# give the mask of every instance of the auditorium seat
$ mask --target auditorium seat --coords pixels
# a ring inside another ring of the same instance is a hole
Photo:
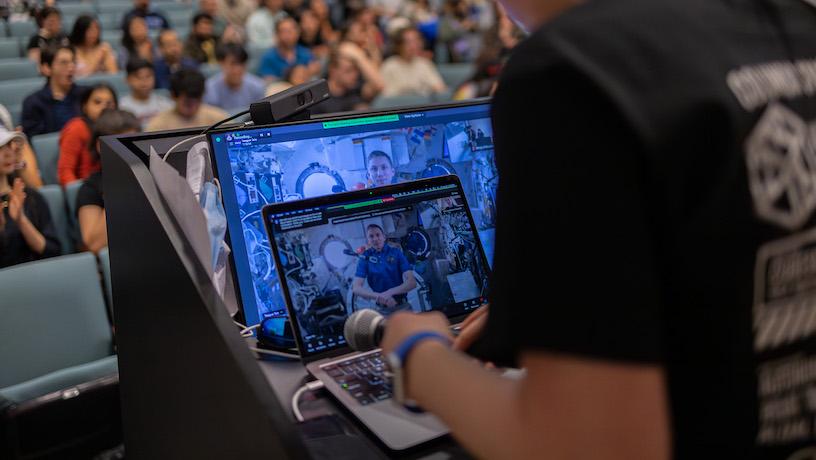
[[[74,245],[72,239],[66,205],[65,195],[62,189],[59,185],[49,184],[51,185],[44,185],[38,190],[43,196],[48,206],[60,243],[62,254],[69,254],[73,252]]]
[[[59,156],[59,132],[51,133],[33,136],[30,141],[36,157],[41,175],[44,184],[59,184],[57,173],[57,164]]]
[[[0,81],[20,79],[38,79],[40,76],[38,66],[32,61],[26,58],[16,57],[11,58],[0,59]]]
[[[37,91],[43,87],[45,83],[45,79],[41,77],[31,78],[0,81],[0,103],[9,108],[15,106],[21,106],[25,98],[29,95]]]
[[[77,246],[78,247],[83,247],[82,239],[77,216],[77,210],[76,203],[78,192],[84,182],[81,179],[70,183],[65,186],[65,196],[68,212],[68,218],[71,230],[71,235]]]
[[[98,12],[101,14],[118,14],[122,18],[125,14],[127,12],[133,8],[133,3],[130,1],[110,1],[106,0],[98,2]]]
[[[0,59],[8,59],[15,58],[19,59],[21,56],[21,48],[20,43],[18,38],[7,38],[0,38]]]
[[[119,98],[130,91],[126,81],[126,75],[124,71],[121,71],[115,74],[108,74],[100,73],[77,79],[76,83],[80,85],[92,86],[92,85],[100,83],[106,83],[112,86],[115,90]]]
[[[0,270],[0,292],[4,293],[0,306],[0,337],[4,338],[0,351],[0,437],[0,458],[39,458],[46,454],[51,458],[91,458],[93,453],[117,444],[121,438],[120,414],[118,407],[118,368],[95,257],[89,252],[36,261]]]
[[[445,83],[450,89],[454,89],[469,79],[473,74],[475,70],[474,65],[470,63],[458,63],[454,64],[442,64],[438,65],[438,70]]]
[[[68,3],[70,2],[61,1],[57,6],[61,12],[63,16],[77,16],[85,14],[96,15],[96,6],[92,3],[80,2]]]
[[[33,21],[20,21],[10,22],[7,24],[7,28],[8,36],[12,37],[23,38],[27,39],[36,33],[37,33],[37,24]]]

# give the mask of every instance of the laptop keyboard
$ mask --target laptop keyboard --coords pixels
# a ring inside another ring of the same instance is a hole
[[[325,372],[362,405],[366,405],[391,398],[392,392],[390,378],[385,375],[386,364],[379,350],[375,352],[353,357],[345,360],[335,362],[321,367]]]

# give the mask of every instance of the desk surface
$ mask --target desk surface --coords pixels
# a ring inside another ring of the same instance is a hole
[[[359,423],[339,408],[337,404],[326,391],[321,390],[317,392],[304,394],[301,399],[300,408],[304,418],[308,419],[329,414],[337,414],[350,423],[366,442],[374,455],[382,459],[397,458],[432,460],[453,459],[468,459],[472,458],[449,437],[440,439],[407,454],[389,452],[385,448],[380,446],[372,435],[361,428]],[[286,408],[287,416],[296,424],[295,418],[291,411],[291,399],[294,394],[306,381],[308,374],[304,366],[300,361],[263,359],[258,361],[261,368],[275,392],[282,406]]]

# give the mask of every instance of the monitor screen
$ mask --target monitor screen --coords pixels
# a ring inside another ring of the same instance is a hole
[[[265,204],[294,200],[448,174],[458,175],[471,208],[488,260],[492,260],[495,219],[495,194],[497,182],[489,104],[486,100],[456,105],[338,117],[270,127],[237,129],[209,134],[216,173],[221,182],[237,285],[247,324],[256,324],[266,316],[285,314],[285,306],[260,211]]]
[[[420,181],[395,187],[381,188],[370,193],[360,192],[318,202],[311,200],[279,205],[265,209],[267,230],[273,239],[272,249],[277,252],[280,272],[284,277],[291,305],[290,314],[300,339],[299,347],[304,356],[332,351],[345,345],[343,330],[346,318],[353,312],[362,309],[373,309],[386,316],[398,311],[421,312],[440,311],[450,318],[462,316],[486,301],[489,269],[463,193],[452,176],[447,180]]]

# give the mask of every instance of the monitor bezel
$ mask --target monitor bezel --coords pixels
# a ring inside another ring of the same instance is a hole
[[[297,121],[260,125],[229,125],[212,131],[206,134],[213,176],[220,181],[219,171],[216,165],[216,157],[213,139],[215,135],[267,128],[281,128],[319,122],[345,120],[379,115],[402,114],[415,112],[485,105],[489,107],[492,101],[492,97],[482,97],[468,100],[389,108],[318,115],[311,118]],[[235,260],[233,243],[228,225],[225,240],[231,249],[228,258],[232,274],[231,278],[238,308],[247,326],[259,324],[262,319],[257,311],[248,317],[241,292],[240,279],[238,275]],[[249,319],[258,319],[256,323]]]
[[[269,222],[269,215],[273,213],[285,212],[307,208],[312,208],[369,198],[373,198],[430,187],[449,185],[455,185],[457,191],[465,201],[465,208],[472,230],[476,232],[477,227],[466,199],[459,177],[455,175],[447,175],[412,181],[369,189],[351,191],[294,201],[276,203],[267,205],[262,208],[262,217],[272,253],[276,266],[280,266],[281,262],[277,242],[273,237],[273,230]],[[331,350],[310,353],[306,353],[303,339],[300,328],[296,321],[294,306],[291,301],[288,283],[277,269],[276,274],[280,283],[287,311],[287,316],[293,331],[301,358],[306,363],[342,355],[353,351],[347,344]],[[493,277],[492,272],[478,234],[476,239],[480,258],[489,278]],[[469,312],[447,318],[452,324],[456,324],[466,317]]]

